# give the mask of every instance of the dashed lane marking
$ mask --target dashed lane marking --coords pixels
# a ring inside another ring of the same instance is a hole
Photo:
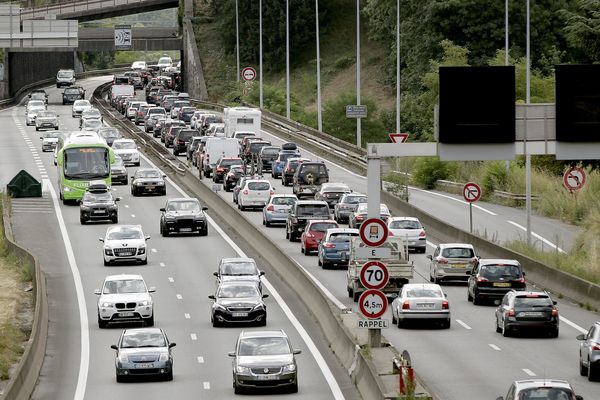
[[[501,351],[500,347],[496,346],[498,345],[492,344],[488,344],[493,350],[497,351]]]
[[[202,356],[198,356],[197,358],[197,362],[200,364],[204,363],[204,358]]]
[[[197,339],[197,334],[195,333],[191,333],[190,336],[191,340],[196,341]]]
[[[469,330],[473,329],[471,327],[462,321],[458,319],[456,319],[456,322],[465,328],[465,329]]]
[[[523,368],[525,369],[522,369],[525,373],[531,377],[535,377],[537,375],[534,372],[529,369]]]

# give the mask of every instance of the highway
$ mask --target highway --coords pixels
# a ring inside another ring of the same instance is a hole
[[[120,224],[141,224],[148,236],[149,260],[148,266],[102,266],[102,246],[98,239],[110,225],[104,223],[80,225],[78,206],[64,206],[57,198],[56,173],[51,153],[42,153],[38,132],[24,124],[24,107],[18,106],[0,112],[6,135],[1,148],[3,186],[22,168],[44,182],[44,198],[34,200],[14,200],[17,207],[13,208],[13,227],[17,241],[27,247],[39,258],[47,275],[50,316],[50,329],[47,355],[33,399],[95,399],[141,397],[152,398],[162,397],[220,399],[233,397],[230,359],[226,353],[232,351],[241,328],[213,328],[210,322],[210,300],[206,297],[214,291],[214,278],[212,274],[221,258],[244,255],[255,256],[254,249],[240,249],[220,227],[211,224],[208,237],[161,237],[159,233],[159,208],[164,205],[166,197],[131,198],[128,186],[113,186],[114,194],[123,198],[119,204]],[[99,288],[106,274],[141,273],[149,286],[158,288],[154,296],[157,327],[163,328],[171,340],[178,344],[174,349],[174,382],[146,382],[119,384],[115,383],[114,352],[109,346],[117,342],[122,326],[99,330],[96,320],[96,298],[94,289]],[[299,393],[291,397],[311,399],[360,399],[358,393],[335,357],[315,332],[316,328],[308,312],[300,307],[288,288],[266,269],[265,287],[272,296],[266,300],[268,309],[268,329],[284,329],[290,337],[293,346],[303,351],[298,357]],[[70,106],[60,106],[60,90],[47,88],[50,98],[49,109],[59,112],[62,130],[77,130],[78,120],[70,117]],[[81,81],[89,96],[97,86],[111,77],[101,77]],[[181,189],[169,182],[167,189],[167,197],[185,197]],[[145,158],[141,167],[150,165]],[[283,398],[282,394],[271,397]]]

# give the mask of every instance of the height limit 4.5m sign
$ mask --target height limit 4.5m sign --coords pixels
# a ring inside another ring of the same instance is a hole
[[[371,289],[362,293],[359,299],[359,308],[361,312],[366,318],[373,319],[377,319],[384,315],[387,309],[388,303],[387,299],[384,293],[378,290]]]

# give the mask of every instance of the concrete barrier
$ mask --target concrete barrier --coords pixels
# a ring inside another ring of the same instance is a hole
[[[48,308],[45,277],[36,258],[25,249],[15,243],[12,233],[7,202],[3,200],[3,219],[5,231],[6,242],[9,252],[31,268],[35,297],[35,307],[31,333],[20,361],[12,373],[8,383],[0,397],[3,400],[28,400],[33,392],[45,357],[48,329]]]

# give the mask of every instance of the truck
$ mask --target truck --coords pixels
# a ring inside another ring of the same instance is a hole
[[[135,90],[133,85],[125,85],[113,84],[111,87],[110,95],[111,93],[111,99],[113,99],[117,96],[134,96],[135,94]]]
[[[379,248],[383,250],[387,254],[382,254],[383,258],[372,258],[372,248],[363,243],[359,236],[352,239],[350,248],[349,261],[347,273],[347,287],[348,295],[356,302],[359,300],[360,296],[366,289],[360,282],[360,273],[364,264],[373,260],[381,262],[387,266],[389,276],[389,280],[385,287],[379,290],[385,293],[387,297],[396,297],[399,293],[400,289],[413,278],[414,268],[414,262],[409,260],[409,255],[407,242],[403,238],[397,237],[389,237]]]
[[[223,121],[225,124],[225,137],[233,137],[236,132],[253,132],[256,136],[260,136],[261,132],[261,110],[256,108],[242,107],[229,107],[224,109],[223,114]]]
[[[239,143],[237,139],[224,137],[208,137],[204,146],[202,160],[202,164],[200,174],[201,179],[203,174],[207,178],[211,177],[213,168],[221,157],[237,157],[239,154]]]

